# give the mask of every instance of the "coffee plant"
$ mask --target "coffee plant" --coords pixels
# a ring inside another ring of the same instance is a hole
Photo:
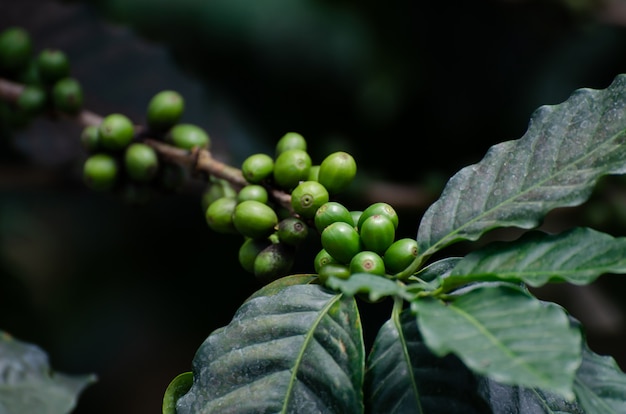
[[[194,355],[190,370],[175,377],[163,395],[163,414],[208,413],[626,413],[626,377],[612,357],[595,354],[587,345],[584,327],[560,305],[538,299],[529,289],[551,284],[588,285],[604,274],[626,274],[626,238],[578,226],[559,233],[548,233],[539,228],[549,211],[584,204],[602,176],[626,173],[626,75],[620,75],[605,89],[578,89],[563,103],[538,108],[523,137],[492,146],[482,160],[455,173],[418,223],[415,238],[397,237],[400,216],[391,204],[377,201],[360,212],[337,200],[357,176],[357,161],[346,151],[333,152],[314,165],[305,137],[292,131],[277,139],[274,154],[253,153],[239,166],[229,166],[212,157],[210,135],[199,126],[179,122],[186,106],[182,95],[169,89],[159,92],[146,104],[145,125],[136,125],[121,112],[99,116],[82,108],[83,91],[62,51],[45,50],[36,56],[27,32],[15,26],[0,33],[0,65],[4,99],[10,103],[15,127],[24,127],[33,116],[52,116],[84,125],[80,139],[88,153],[83,165],[84,185],[94,190],[127,196],[128,183],[156,192],[175,184],[169,168],[176,165],[205,178],[207,186],[200,199],[208,227],[217,234],[240,238],[239,269],[264,284],[238,308],[230,323],[210,333]],[[44,353],[3,333],[0,337],[0,413],[70,412],[81,389],[95,381],[92,376],[66,377],[50,372]],[[462,257],[444,255],[447,247],[462,241],[476,241],[498,227],[524,230],[517,240],[489,242]],[[361,309],[384,300],[394,303],[369,350],[365,348]],[[313,237],[322,247],[309,260],[310,273],[291,274],[297,251]]]

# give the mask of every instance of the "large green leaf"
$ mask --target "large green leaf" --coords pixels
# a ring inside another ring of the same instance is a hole
[[[462,169],[449,180],[440,197],[425,213],[420,224],[417,238],[420,256],[417,263],[447,245],[460,240],[475,240],[489,230],[500,227],[532,228],[539,224],[547,212],[557,207],[578,205],[588,198],[598,178],[603,175],[626,172],[626,89],[626,75],[619,75],[608,88],[602,90],[580,89],[573,93],[568,100],[560,104],[540,107],[531,118],[528,130],[520,139],[505,142],[492,146],[480,162]]]
[[[412,309],[417,312],[418,326],[428,347],[436,354],[442,356],[450,352],[454,353],[473,371],[505,384],[519,385],[533,388],[538,387],[564,396],[569,399],[573,398],[574,375],[581,362],[581,331],[571,326],[567,315],[563,309],[553,303],[543,303],[521,288],[510,284],[477,284],[463,293],[450,297],[447,301],[431,298],[421,298],[412,302]]]
[[[422,341],[414,315],[408,310],[401,312],[396,305],[390,320],[381,326],[368,358],[365,385],[365,397],[370,412],[390,414],[411,413],[437,414],[460,413],[469,414],[490,412],[477,391],[477,382],[471,372],[453,355],[448,355],[442,358],[435,356]]]
[[[177,401],[177,414],[228,413],[303,413],[312,412],[335,413],[361,413],[363,409],[362,390],[364,363],[364,348],[359,313],[354,299],[327,290],[318,285],[292,285],[287,282],[283,288],[276,288],[279,281],[254,295],[240,307],[229,324],[213,332],[199,348],[193,362],[194,382],[189,392]]]
[[[567,401],[559,396],[541,389],[507,385],[501,384],[484,377],[480,378],[480,393],[489,404],[494,414],[511,414],[518,413],[549,414],[560,413],[583,414],[588,413],[621,414],[626,412],[626,375],[620,369],[612,357],[599,355],[590,350],[587,344],[583,342],[582,355],[582,363],[576,374],[574,388],[577,401]],[[580,326],[577,320],[569,318],[576,325]]]
[[[92,375],[71,376],[52,371],[49,364],[47,354],[37,346],[17,340],[7,333],[0,331],[0,414],[36,413],[41,414],[68,414],[75,408],[78,396],[85,387],[96,381],[96,377]]]
[[[456,265],[449,276],[442,279],[442,285],[447,289],[475,281],[497,280],[522,281],[532,286],[539,286],[551,281],[566,281],[575,284],[588,284],[604,273],[626,273],[626,237],[616,238],[589,228],[575,228],[560,234],[552,235],[537,231],[529,232],[513,242],[496,242],[469,254]]]
[[[599,355],[591,351],[586,344],[583,350],[583,360],[576,377],[574,388],[578,401],[587,413],[626,414],[626,374],[621,370],[612,357]]]
[[[600,413],[603,411],[584,411],[576,401],[570,401],[566,400],[561,396],[536,388],[528,388],[501,384],[487,378],[483,378],[481,382],[481,394],[485,400],[489,402],[492,414],[583,414]]]

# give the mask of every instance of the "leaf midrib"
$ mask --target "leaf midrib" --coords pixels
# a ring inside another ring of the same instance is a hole
[[[429,248],[420,256],[424,257],[428,257],[435,252],[439,250],[444,246],[448,244],[448,240],[456,235],[469,226],[514,200],[536,189],[541,187],[547,182],[566,173],[576,165],[589,158],[594,154],[610,144],[626,132],[626,129],[622,129],[618,133],[614,134],[611,138],[603,142],[591,151],[585,154],[560,170],[555,174],[550,175],[539,181],[535,184],[519,193],[504,200],[493,207],[483,212],[450,232]],[[479,235],[473,238],[469,237],[468,240],[476,239]]]
[[[421,400],[419,391],[415,379],[411,357],[408,351],[407,340],[406,340],[400,319],[400,313],[402,309],[403,300],[399,298],[396,298],[394,304],[392,315],[394,325],[398,333],[402,351],[407,367],[407,371],[411,381],[411,388],[415,397],[417,406],[418,413],[423,413],[423,409],[421,405]]]
[[[507,356],[513,360],[520,362],[522,362],[523,358],[520,358],[500,341],[479,321],[471,315],[457,307],[450,304],[449,308],[460,316],[477,329],[495,348],[499,349]],[[546,377],[534,369],[533,369],[531,365],[518,363],[516,366],[525,367],[526,371],[532,374],[537,378],[541,378],[547,382],[550,381]]]
[[[342,298],[342,295],[336,295],[320,310],[318,315],[308,332],[302,345],[299,353],[292,368],[290,380],[286,392],[286,397],[281,410],[281,414],[288,414],[287,410],[293,394],[293,389],[297,380],[297,375],[299,367],[302,362],[305,353],[310,343],[314,337],[315,332],[322,319],[326,316],[328,311],[336,302]]]

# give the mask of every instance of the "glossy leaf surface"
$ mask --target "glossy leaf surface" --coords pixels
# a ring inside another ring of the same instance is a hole
[[[606,273],[626,273],[626,237],[615,238],[607,234],[586,228],[577,228],[555,235],[538,232],[527,233],[514,242],[496,242],[469,254],[456,265],[449,276],[443,279],[443,287],[450,287],[474,281],[501,280],[516,282],[523,282],[531,286],[540,286],[553,281],[568,282],[579,285],[591,283],[599,276]]]
[[[258,292],[242,305],[228,325],[213,332],[199,348],[193,362],[194,382],[189,392],[178,400],[176,413],[297,413],[312,412],[335,413],[361,413],[363,409],[362,393],[364,353],[359,315],[354,299],[327,290],[318,285],[291,285],[280,280]]]
[[[541,106],[532,116],[526,133],[519,139],[505,142],[492,146],[481,161],[460,170],[447,183],[440,197],[426,212],[420,224],[417,239],[420,256],[427,257],[449,244],[463,240],[475,240],[489,230],[500,227],[532,228],[538,225],[545,215],[554,208],[578,205],[587,200],[598,178],[605,174],[626,173],[626,75],[619,75],[608,88],[602,90],[578,89],[562,104]]]
[[[394,311],[392,318],[383,325],[379,331],[368,359],[365,388],[368,407],[372,413],[385,413],[389,414],[412,413],[437,414],[460,413],[468,414],[481,413],[488,413],[487,405],[479,396],[477,389],[478,383],[472,373],[453,354],[441,358],[435,355],[426,347],[417,328],[415,317],[408,309],[400,313]]]
[[[573,399],[573,385],[575,373],[581,362],[581,330],[572,327],[564,310],[554,304],[541,302],[522,289],[512,285],[496,284],[492,285],[479,285],[445,301],[429,298],[418,299],[412,302],[412,308],[417,314],[418,326],[429,348],[437,355],[443,356],[451,352],[455,354],[473,371],[505,384],[542,388]]]

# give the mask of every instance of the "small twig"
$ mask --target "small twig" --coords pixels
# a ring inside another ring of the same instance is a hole
[[[5,100],[15,102],[18,98],[24,89],[24,85],[19,84],[5,79],[0,78],[0,96]]]
[[[223,163],[213,157],[210,151],[203,149],[195,149],[191,151],[175,147],[167,143],[149,136],[149,132],[144,125],[136,125],[136,139],[153,147],[165,160],[182,166],[199,176],[206,175],[224,179],[236,188],[240,188],[248,184],[242,174],[241,170]],[[426,207],[432,200],[432,195],[427,191],[411,186],[404,186],[383,182],[371,183],[365,195],[365,199],[376,201],[384,200],[395,206],[407,208]],[[88,110],[84,109],[75,115],[71,115],[55,112],[53,116],[59,116],[83,126],[99,125],[104,117]],[[15,102],[23,90],[24,85],[5,79],[0,78],[0,99],[11,102]],[[293,214],[290,194],[273,187],[266,188],[274,200]]]
[[[182,166],[195,173],[202,173],[226,180],[237,189],[249,184],[242,174],[241,170],[226,164],[214,158],[209,150],[198,148],[187,150],[176,147],[159,140],[146,136],[145,126],[138,125],[136,129],[140,140],[155,149],[163,159]],[[24,89],[24,85],[0,78],[0,98],[12,102],[16,101]],[[104,120],[102,116],[88,110],[84,109],[74,116],[60,114],[82,126],[98,125]],[[267,188],[272,197],[282,206],[293,212],[290,194],[275,188]]]

